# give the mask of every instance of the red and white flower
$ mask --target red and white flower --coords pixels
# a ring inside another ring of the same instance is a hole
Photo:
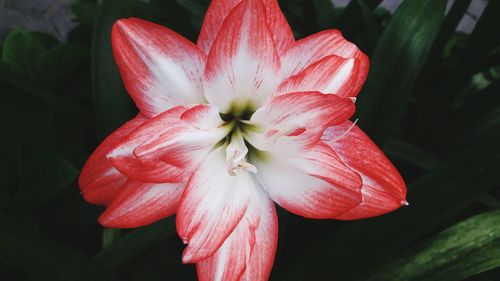
[[[80,178],[81,192],[88,202],[108,206],[98,221],[105,226],[123,228],[143,226],[176,213],[178,235],[187,245],[183,257],[184,263],[196,263],[199,280],[267,280],[271,271],[276,249],[278,229],[274,202],[293,213],[308,218],[349,220],[377,216],[396,209],[405,203],[406,188],[403,179],[377,146],[349,119],[355,111],[354,101],[366,78],[368,70],[368,58],[354,45],[344,39],[339,31],[329,30],[295,41],[289,26],[280,10],[276,0],[212,0],[196,45],[165,27],[134,18],[120,20],[115,23],[112,33],[113,52],[126,88],[140,110],[140,114],[106,138],[87,161]]]

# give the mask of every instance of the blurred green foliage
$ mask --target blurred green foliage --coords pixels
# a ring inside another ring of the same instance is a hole
[[[500,1],[490,0],[472,35],[454,31],[472,0],[456,0],[449,13],[445,15],[446,0],[405,0],[394,15],[380,8],[378,0],[354,0],[345,8],[337,8],[328,0],[281,0],[280,4],[297,37],[303,37],[326,28],[338,28],[371,57],[371,68],[367,83],[359,96],[357,116],[361,125],[376,141],[394,162],[409,184],[408,199],[410,206],[382,217],[352,222],[306,220],[280,211],[280,233],[277,257],[271,280],[497,280],[500,275],[500,100],[500,16]],[[175,224],[172,218],[136,230],[104,231],[95,221],[103,208],[84,203],[77,186],[78,170],[103,137],[134,115],[136,110],[124,89],[112,56],[110,42],[110,28],[115,19],[136,16],[165,25],[192,40],[196,40],[209,0],[148,1],[120,0],[80,1],[71,5],[78,24],[68,36],[67,42],[60,42],[45,34],[14,29],[1,45],[0,76],[0,230],[0,280],[195,280],[194,266],[181,265],[182,244],[175,234]]]

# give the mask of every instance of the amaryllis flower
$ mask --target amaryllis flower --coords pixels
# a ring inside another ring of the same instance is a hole
[[[81,192],[88,202],[108,206],[98,221],[106,227],[131,228],[146,225],[176,213],[177,232],[186,246],[182,262],[196,264],[199,280],[267,280],[271,271],[277,244],[278,225],[274,202],[294,214],[309,218],[350,220],[377,216],[396,209],[405,203],[406,188],[401,176],[376,145],[349,119],[355,111],[354,100],[367,76],[368,58],[354,45],[344,39],[338,30],[327,30],[296,41],[275,0],[213,0],[209,8],[196,45],[167,28],[135,18],[118,20],[112,28],[112,41],[115,58],[127,90],[140,110],[140,114],[107,137],[87,161],[80,178]]]

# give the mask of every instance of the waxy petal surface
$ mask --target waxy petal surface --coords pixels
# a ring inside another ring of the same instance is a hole
[[[235,6],[243,0],[213,0],[208,8],[197,43],[199,47],[207,53],[209,52],[216,37],[219,33],[226,18]],[[265,7],[265,21],[270,30],[277,49],[280,52],[290,45],[294,40],[293,34],[289,25],[280,9],[277,0],[261,0]]]
[[[148,117],[152,117],[178,105],[204,103],[202,76],[205,63],[205,56],[196,45],[176,33],[165,27],[135,18],[118,20],[114,25],[112,31],[112,39],[113,51],[117,65],[126,88],[142,113]]]
[[[368,74],[369,60],[367,56],[357,48],[354,44],[347,41],[338,30],[327,30],[312,35],[297,41],[288,47],[281,56],[282,67],[281,70],[283,79],[299,74],[311,65],[328,56],[333,55],[348,59],[354,59],[359,62],[356,63],[357,78],[352,90],[351,96],[355,96],[360,89]]]
[[[207,63],[204,74],[204,93],[209,103],[218,106],[222,114],[242,110],[249,104],[253,107],[259,107],[271,94],[278,82],[277,77],[280,64],[273,39],[267,25],[263,19],[266,17],[264,6],[260,0],[244,0],[233,9],[224,22],[219,34],[215,40],[207,59]]]
[[[359,127],[348,121],[340,125],[331,127],[327,129],[322,137],[323,141],[335,150],[344,163],[361,175],[363,180],[362,193],[363,200],[361,204],[338,218],[348,220],[364,218],[381,215],[394,210],[406,204],[406,186],[400,174],[383,153]]]
[[[361,178],[358,173],[347,167],[330,147],[322,142],[319,142],[313,146],[299,151],[281,151],[275,154],[269,152],[264,159],[253,159],[258,170],[257,179],[268,192],[270,197],[278,204],[292,213],[309,218],[323,219],[336,218],[340,216],[361,203]]]
[[[175,213],[177,207],[185,185],[183,184],[171,184],[165,183],[161,184],[143,183],[137,181],[129,180],[122,188],[117,196],[113,200],[104,213],[100,216],[99,221],[103,226],[117,228],[132,228],[139,227],[150,224],[156,221],[167,217]]]
[[[149,120],[140,114],[138,116],[126,123],[107,137],[96,149],[91,155],[85,164],[81,172],[79,179],[79,184],[81,193],[86,200],[91,203],[101,205],[108,205],[116,194],[117,190],[121,188],[125,184],[127,177],[123,175],[113,167],[111,163],[106,157],[110,150],[119,143],[129,134],[135,129],[147,120]]]
[[[278,226],[277,217],[274,204],[261,188],[257,187],[253,191],[252,197],[247,210],[244,216],[238,225],[228,237],[223,244],[213,255],[197,264],[198,277],[200,281],[225,280],[223,281],[264,281],[268,280],[272,267],[276,250],[278,234]]]
[[[223,122],[220,117],[217,109],[209,105],[193,105],[176,107],[149,120],[136,129],[109,153],[108,157],[116,169],[125,175],[138,181],[159,183],[166,182],[185,182],[191,173],[215,144],[227,134],[227,129],[222,128]]]
[[[275,96],[293,92],[308,91],[318,91],[324,93],[332,93],[342,97],[355,97],[361,89],[367,72],[362,70],[362,65],[360,60],[349,58],[344,58],[334,55],[330,55],[312,64],[296,75],[295,75],[282,82],[275,93]],[[359,76],[363,76],[362,80]]]
[[[286,150],[291,148],[283,142],[289,142],[293,146],[299,148],[305,145],[306,146],[319,140],[324,130],[330,125],[342,123],[350,118],[355,111],[355,107],[351,99],[345,98],[341,98],[335,95],[325,95],[319,92],[300,92],[282,95],[274,98],[256,111],[253,115],[248,123],[251,127],[246,134],[246,139],[256,148],[266,151],[279,148],[280,147]]]
[[[183,263],[193,263],[202,260],[213,254],[233,231],[245,214],[247,210],[252,192],[258,186],[248,171],[239,171],[235,177],[228,174],[229,164],[226,160],[225,147],[219,147],[208,155],[207,157],[194,172],[187,185],[177,212],[177,231],[182,240],[188,245],[183,254]]]

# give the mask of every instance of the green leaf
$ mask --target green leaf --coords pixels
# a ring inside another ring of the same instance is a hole
[[[443,163],[429,173],[410,185],[408,195],[410,206],[383,216],[366,220],[348,222],[325,240],[319,243],[301,258],[300,262],[290,266],[286,273],[277,280],[320,280],[322,276],[332,276],[340,280],[364,280],[355,278],[364,272],[352,272],[352,264],[359,268],[366,270],[381,263],[382,260],[409,247],[424,236],[439,227],[450,218],[488,191],[500,183],[500,173],[498,173],[498,163],[500,159],[500,133],[496,132],[493,136]]]
[[[332,1],[328,0],[314,0],[311,2],[313,2],[315,10],[316,18],[318,29],[328,29],[334,27],[336,14],[334,6]]]
[[[381,1],[377,0],[372,1],[360,0],[352,0],[338,19],[339,28],[348,40],[352,41],[366,53],[371,53],[379,37],[381,31],[381,27],[373,10]]]
[[[203,20],[204,17],[207,9],[207,6],[203,4],[199,1],[191,0],[176,0],[181,6],[185,8],[189,11],[195,16],[200,19]]]
[[[469,147],[489,137],[497,131],[500,125],[500,115],[498,115],[499,109],[500,97],[497,92],[500,91],[500,81],[496,81],[483,90],[466,98],[460,108],[448,117],[446,121],[442,122],[442,125],[434,127],[429,135],[429,139],[434,143],[439,144],[440,152],[448,155],[452,155]]]
[[[313,1],[291,1],[290,8],[292,11],[292,8],[298,17],[300,27],[306,35],[312,34],[317,32],[318,27],[317,26],[317,20],[316,9]]]
[[[441,86],[432,92],[432,105],[425,114],[426,116],[426,124],[444,119],[446,115],[452,111],[457,102],[460,103],[463,98],[463,90],[467,85],[472,75],[482,70],[481,68],[487,59],[490,52],[497,48],[500,43],[500,39],[496,26],[500,26],[500,1],[489,1],[482,15],[469,38],[467,43],[460,55],[459,63],[449,72]]]
[[[23,169],[20,180],[20,188],[18,192],[15,196],[15,199],[19,206],[28,207],[36,207],[46,202],[59,194],[72,182],[76,179],[78,172],[72,164],[63,157],[58,155],[40,155],[29,162]]]
[[[57,82],[72,71],[74,71],[86,58],[87,51],[82,48],[72,44],[66,44],[60,45],[53,37],[40,33],[15,30],[7,37],[2,53],[2,59],[0,65],[0,83],[4,83],[18,90],[22,93],[43,101],[77,115],[84,115],[85,113],[80,106],[72,102],[65,101],[56,96],[52,90]]]
[[[34,38],[38,41],[47,49],[53,48],[60,44],[61,44],[59,40],[57,38],[50,34],[42,32],[34,31],[30,31],[30,32]]]
[[[56,133],[56,123],[57,118],[53,108],[39,101],[24,95],[12,87],[1,83],[2,90],[1,93],[2,103],[0,103],[0,166],[6,171],[5,184],[2,188],[6,190],[9,196],[8,205],[11,205],[14,193],[18,191],[20,181],[22,177],[22,172],[35,155],[50,153],[55,149]]]
[[[430,170],[438,164],[439,160],[438,158],[425,150],[424,149],[403,141],[394,139],[389,139],[386,143],[384,147],[384,151],[391,157],[389,158],[395,159],[409,163],[426,170]]]
[[[119,240],[122,234],[122,229],[112,228],[104,228],[103,231],[103,237],[102,242],[103,248],[106,248],[113,244],[118,240]]]
[[[379,143],[383,143],[388,136],[392,133],[398,125],[406,108],[407,101],[416,79],[423,65],[444,18],[444,13],[446,4],[446,0],[406,0],[398,9],[382,35],[371,58],[371,65],[369,77],[363,91],[359,97],[357,113],[362,127],[366,129],[369,135]]]
[[[204,16],[209,4],[209,2],[205,0],[201,1],[185,0],[164,1],[162,0],[150,0],[148,7],[152,15],[153,21],[161,25],[166,26],[179,34],[192,41],[195,42],[200,31]]]
[[[8,73],[3,73],[6,78],[13,79],[22,79],[24,84],[26,77],[40,88],[46,88],[46,81],[57,82],[63,78],[67,74],[72,72],[87,59],[88,51],[83,47],[69,43],[65,44],[59,44],[56,39],[48,35],[41,33],[35,33],[17,30],[9,35],[5,43],[3,50],[3,62],[6,66]]]
[[[14,88],[20,92],[19,94],[24,94],[28,96],[32,97],[38,100],[43,101],[57,108],[63,109],[65,112],[73,115],[82,116],[88,114],[81,107],[81,106],[72,102],[71,103],[63,100],[57,97],[51,90],[36,83],[11,74],[7,73],[0,73],[0,83],[4,83]],[[1,93],[6,95],[6,93]]]
[[[191,18],[190,23],[194,30],[199,32],[200,29],[204,20],[205,14],[208,8],[208,2],[206,1],[184,0],[177,0],[177,3],[188,11],[190,12],[190,14]],[[188,36],[190,34],[183,34],[184,36]],[[188,33],[192,32],[189,29]],[[181,23],[182,20],[177,21]]]
[[[456,68],[456,72],[450,75],[447,86],[456,85],[455,87],[449,89],[448,93],[440,96],[441,99],[450,98],[458,93],[453,91],[453,89],[460,89],[462,85],[468,82],[467,78],[476,72],[481,70],[480,67],[490,52],[492,50],[500,45],[500,38],[497,34],[497,27],[500,23],[500,17],[498,17],[500,10],[500,1],[489,1],[487,6],[481,17],[477,23],[468,41],[465,49],[461,55],[462,59],[459,66]],[[456,80],[456,79],[464,78],[464,80]]]
[[[83,226],[95,226],[97,222],[97,218],[101,215],[104,210],[103,207],[91,204],[83,200],[76,186],[72,186],[64,195],[64,200],[58,200],[56,201],[58,209],[62,210],[64,211],[59,212],[52,218],[63,224]]]
[[[155,223],[149,226],[138,229],[120,239],[107,247],[95,257],[95,260],[111,268],[119,266],[129,261],[142,254],[164,240],[170,235],[175,233],[175,218],[170,218]]]
[[[486,69],[474,75],[469,82],[471,85],[472,90],[469,94],[473,95],[485,89],[489,86],[496,82],[500,82],[500,62],[497,62],[499,63]]]
[[[405,280],[410,281],[414,280],[439,281],[457,281],[500,266],[500,210],[488,213],[482,214],[464,221],[438,234],[425,243],[402,254],[391,262],[366,275],[365,280],[373,281],[392,280]]]
[[[486,272],[475,275],[474,276],[470,278],[464,279],[464,281],[498,281],[498,276],[500,276],[500,269],[498,266],[497,268],[490,270]]]
[[[453,35],[454,34],[459,23],[465,14],[472,0],[456,0],[447,15],[432,47],[430,58],[435,59],[439,58],[443,51],[446,44]]]
[[[305,36],[311,33],[306,31],[308,28],[304,22],[305,17],[305,8],[304,6],[313,4],[308,1],[292,0],[282,0],[278,2],[280,2],[280,6],[287,20],[291,27],[294,34],[295,38],[301,38]],[[316,21],[315,16],[309,20]],[[314,5],[311,10],[314,12]]]
[[[67,281],[86,281],[90,280],[103,281],[112,281],[117,280],[115,277],[97,263],[73,250],[64,246],[23,233],[7,231],[4,223],[2,220],[2,229],[0,232],[0,256],[10,264],[25,272],[36,280]]]
[[[364,2],[368,9],[373,10],[377,8],[383,1],[384,0],[362,0],[360,1]]]
[[[125,270],[131,281],[141,281],[145,280],[152,281],[164,281],[166,276],[168,276],[168,280],[189,280],[193,281],[197,280],[196,275],[195,266],[182,264],[180,258],[182,254],[184,246],[176,235],[172,235],[140,256],[134,259],[133,262],[127,263]]]
[[[131,0],[103,0],[100,6],[97,14],[96,23],[92,46],[92,73],[93,95],[93,103],[100,136],[102,138],[113,130],[117,128],[130,118],[131,112],[130,105],[131,101],[123,86],[122,81],[113,57],[111,42],[111,29],[114,22],[119,19],[129,17],[133,15],[132,9],[135,1]]]
[[[41,57],[38,63],[39,80],[49,81],[53,83],[57,83],[65,78],[70,74],[76,70],[87,60],[89,53],[87,49],[78,45],[67,43],[56,46],[45,52]]]
[[[471,127],[464,130],[462,134],[454,139],[447,148],[445,152],[451,153],[465,149],[471,145],[491,136],[493,134],[500,131],[500,105],[498,107],[484,114],[480,114],[480,118]]]
[[[500,201],[493,197],[488,195],[484,195],[478,200],[483,203],[492,209],[496,209],[500,210]]]
[[[40,58],[45,51],[45,48],[39,39],[34,36],[29,32],[19,30],[15,30],[9,34],[5,41],[2,54],[2,59],[8,66],[10,72],[16,75],[29,77],[31,80],[35,80],[37,63]]]
[[[78,20],[82,22],[86,25],[92,28],[95,26],[96,19],[98,11],[98,6],[96,3],[85,1],[80,1],[72,4],[71,7],[72,12],[74,13]]]

